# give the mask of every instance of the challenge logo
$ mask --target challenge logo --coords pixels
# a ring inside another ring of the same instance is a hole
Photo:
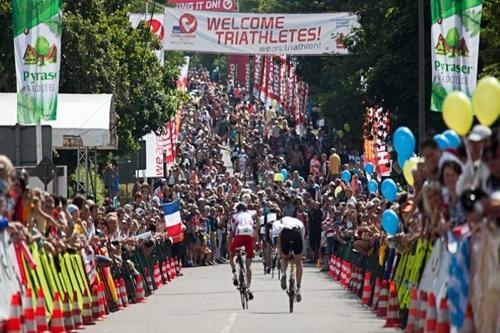
[[[224,10],[229,11],[233,10],[234,8],[234,4],[233,0],[223,0],[222,5],[224,9]]]
[[[155,35],[160,42],[163,40],[164,34],[164,29],[163,24],[159,21],[155,19],[151,19],[146,22],[146,26],[150,28],[151,33]]]
[[[180,32],[186,34],[190,34],[195,32],[197,28],[198,24],[198,23],[195,17],[191,14],[185,13],[180,17],[179,22],[179,27],[178,27]]]

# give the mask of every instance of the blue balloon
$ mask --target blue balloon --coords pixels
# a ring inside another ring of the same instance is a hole
[[[398,232],[399,228],[399,219],[396,213],[391,209],[386,209],[383,213],[381,218],[382,226],[386,233],[391,236],[395,235]]]
[[[397,158],[399,166],[402,168],[403,168],[405,163],[410,157],[411,156],[406,156],[398,155],[398,158]]]
[[[285,181],[288,177],[288,173],[287,169],[285,169],[283,168],[280,173],[281,173]]]
[[[393,144],[395,149],[397,153],[401,155],[410,157],[414,152],[415,147],[416,143],[415,138],[413,134],[409,128],[405,127],[399,127],[395,132],[393,138]]]
[[[365,165],[365,170],[368,175],[372,175],[375,169],[374,165],[370,162]]]
[[[351,174],[349,170],[346,170],[342,171],[341,175],[341,179],[345,181],[347,183],[349,183],[351,180]]]
[[[448,139],[449,145],[449,147],[453,149],[457,149],[460,145],[461,144],[461,140],[457,133],[455,131],[451,130],[447,130],[442,134]]]
[[[388,201],[392,201],[391,202],[395,200],[397,196],[397,187],[395,182],[391,179],[386,179],[382,182],[381,189],[382,194]]]
[[[376,193],[378,190],[378,183],[374,179],[370,179],[372,180],[368,181],[368,187],[369,193]]]
[[[448,139],[442,134],[437,134],[435,135],[434,135],[433,139],[437,144],[440,150],[444,150],[450,147],[448,146],[450,145]]]

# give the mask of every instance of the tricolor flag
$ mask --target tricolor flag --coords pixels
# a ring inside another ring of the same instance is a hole
[[[184,232],[180,212],[179,200],[172,201],[174,202],[164,204],[163,206],[165,217],[167,235],[173,239],[174,244],[182,242],[184,238]]]

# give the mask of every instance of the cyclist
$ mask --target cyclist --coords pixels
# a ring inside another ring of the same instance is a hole
[[[300,302],[302,298],[300,292],[301,283],[303,270],[302,263],[303,241],[305,229],[303,224],[299,219],[291,217],[283,217],[280,224],[281,229],[279,233],[278,246],[281,254],[283,275],[281,277],[281,288],[286,291],[287,285],[286,275],[288,262],[292,259],[296,266],[297,296],[297,302]],[[293,251],[293,258],[290,258],[290,251]]]
[[[252,275],[251,264],[254,253],[254,218],[247,210],[246,204],[242,203],[238,203],[236,207],[236,212],[233,216],[231,222],[231,227],[229,236],[230,252],[230,263],[233,275],[233,283],[236,287],[238,284],[238,277],[236,271],[236,267],[234,259],[237,248],[244,247],[246,254],[246,266],[247,284],[250,301],[253,299],[253,295],[250,289]]]

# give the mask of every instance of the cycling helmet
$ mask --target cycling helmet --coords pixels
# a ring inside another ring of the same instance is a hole
[[[236,211],[239,212],[246,211],[247,209],[247,205],[245,203],[241,202],[239,202],[236,206]]]

